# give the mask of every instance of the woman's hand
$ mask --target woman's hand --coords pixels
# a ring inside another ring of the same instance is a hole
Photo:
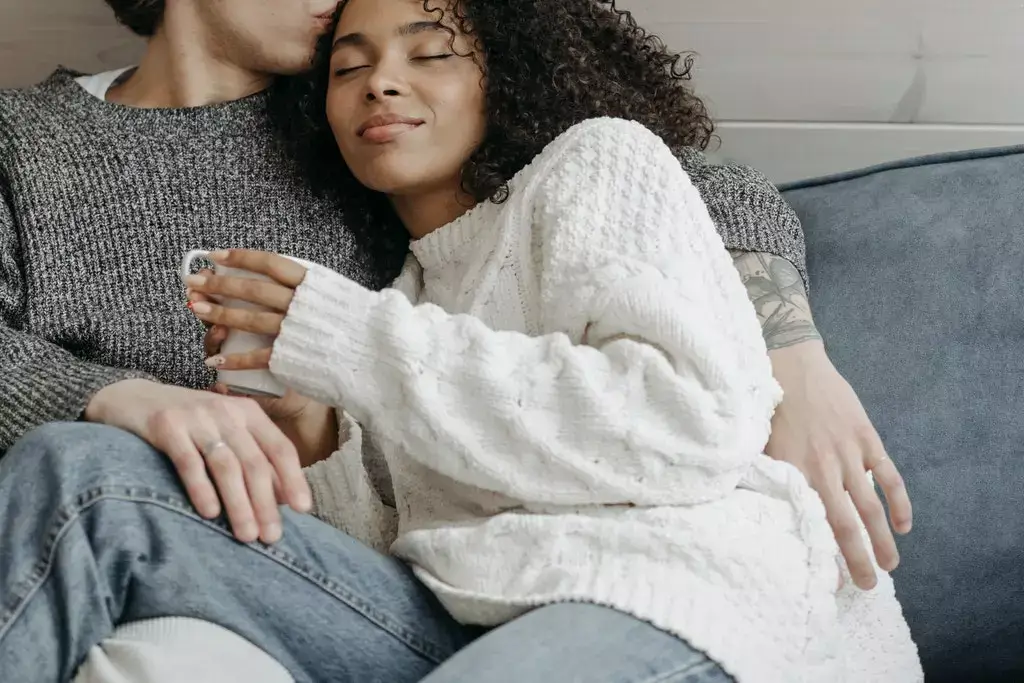
[[[252,399],[257,403],[297,448],[301,465],[306,467],[330,456],[338,447],[338,423],[335,410],[331,407],[320,404],[292,390],[280,398],[256,397]],[[204,348],[207,359],[212,359],[211,365],[223,367],[220,350],[230,330],[226,326],[210,325],[204,339]],[[213,304],[213,300],[207,295],[190,288],[188,292],[188,298],[192,308],[199,303]],[[213,387],[214,392],[227,396],[232,394],[224,384],[218,384]],[[215,274],[210,271],[202,271],[198,274],[202,280]]]
[[[856,585],[865,590],[873,588],[877,582],[872,561],[864,545],[857,515],[866,526],[879,566],[889,572],[899,565],[898,551],[881,500],[866,473],[872,472],[887,500],[893,528],[900,534],[909,533],[912,525],[912,506],[900,474],[886,452],[878,435],[854,391],[833,366],[820,342],[810,341],[770,352],[775,375],[786,394],[773,419],[773,431],[765,451],[770,457],[793,464],[802,471],[823,501],[829,521]]]
[[[264,275],[272,281],[232,277],[203,272],[185,279],[190,291],[191,308],[199,319],[222,330],[218,335],[224,335],[228,329],[237,329],[277,338],[295,290],[306,276],[306,267],[279,255],[265,252],[242,250],[233,250],[211,253],[211,258],[215,263]],[[208,365],[226,370],[268,368],[272,352],[271,347],[246,353],[227,356],[215,355],[206,360]],[[214,297],[231,298],[259,305],[266,310],[233,309],[222,306],[213,301]]]

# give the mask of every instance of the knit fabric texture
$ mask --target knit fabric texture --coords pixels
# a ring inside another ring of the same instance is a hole
[[[570,128],[512,180],[510,200],[501,205],[485,203],[412,245],[412,256],[394,288],[376,293],[324,268],[312,268],[298,289],[274,349],[270,368],[298,391],[343,409],[362,430],[346,425],[346,447],[309,473],[320,515],[368,543],[406,560],[459,621],[499,625],[536,606],[581,600],[617,608],[687,640],[744,683],[808,682],[907,683],[921,680],[920,664],[889,577],[880,572],[880,589],[864,597],[836,597],[838,551],[820,500],[797,469],[761,454],[780,395],[754,310],[701,196],[663,142],[638,123],[600,118]],[[385,459],[395,504],[389,513],[383,487],[368,467],[377,448]],[[855,605],[858,619],[843,618]]]
[[[275,251],[322,263],[368,285],[374,284],[374,266],[359,256],[336,203],[311,196],[295,167],[276,144],[266,112],[265,94],[222,105],[182,110],[128,108],[94,98],[73,80],[76,74],[61,70],[38,87],[0,92],[0,401],[0,454],[31,428],[52,421],[78,419],[93,394],[103,387],[125,378],[142,377],[193,388],[207,387],[215,377],[203,364],[202,327],[186,307],[185,291],[176,270],[189,249],[248,248]]]
[[[181,110],[129,108],[95,98],[73,81],[77,74],[61,69],[36,88],[0,91],[0,455],[28,430],[50,421],[78,419],[94,393],[121,379],[144,377],[189,387],[208,387],[214,375],[202,364],[201,328],[185,308],[184,291],[175,273],[178,262],[188,249],[237,247],[277,251],[322,264],[363,284],[385,284],[377,265],[359,257],[336,202],[314,197],[273,139],[263,93],[229,104]],[[729,248],[774,253],[804,269],[803,239],[798,220],[772,185],[751,168],[710,166],[698,151],[685,150],[681,159]]]

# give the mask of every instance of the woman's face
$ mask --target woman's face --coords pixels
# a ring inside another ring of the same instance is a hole
[[[335,35],[326,115],[345,161],[361,184],[392,196],[411,196],[448,190],[458,192],[461,168],[483,139],[486,119],[482,75],[470,39],[456,31],[453,44],[452,33],[438,25],[438,14],[425,11],[423,0],[350,0],[343,11]],[[445,9],[448,4],[440,0],[429,9]],[[441,21],[454,30],[446,18]]]

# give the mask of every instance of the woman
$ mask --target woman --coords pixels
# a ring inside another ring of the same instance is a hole
[[[404,559],[459,622],[492,628],[564,603],[591,602],[656,630],[676,637],[660,651],[678,659],[677,675],[657,680],[824,681],[920,681],[917,656],[888,581],[872,595],[836,594],[836,549],[820,501],[796,469],[760,455],[780,396],[756,317],[705,206],[671,151],[705,142],[710,131],[703,108],[671,72],[652,93],[630,85],[638,62],[616,55],[622,92],[595,98],[584,83],[565,88],[576,100],[543,102],[501,95],[502,41],[541,40],[555,31],[550,2],[519,10],[522,32],[501,36],[493,16],[511,10],[480,0],[443,5],[405,0],[351,0],[342,4],[330,52],[327,118],[352,177],[344,190],[363,194],[366,224],[401,226],[413,238],[411,255],[393,289],[374,293],[324,268],[307,269],[274,254],[223,252],[216,261],[269,275],[274,283],[202,275],[189,283],[200,298],[221,293],[263,305],[270,311],[252,316],[199,300],[194,310],[207,322],[277,337],[272,350],[209,361],[223,368],[268,367],[301,394],[346,411],[348,436],[344,449],[311,472],[322,514],[362,540]],[[580,46],[595,38],[586,30],[619,31],[636,55],[665,54],[612,8],[582,0],[562,4],[559,14],[578,12],[580,32],[562,38]],[[631,114],[621,103],[644,97],[667,104],[667,115],[638,122],[601,116]],[[554,131],[540,124],[532,132],[502,124],[560,109],[571,112]],[[580,76],[579,63],[547,64],[542,55],[517,67],[547,69],[567,84]],[[393,230],[368,236],[374,249],[388,249],[402,240]]]

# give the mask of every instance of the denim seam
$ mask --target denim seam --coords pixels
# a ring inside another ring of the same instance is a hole
[[[42,557],[25,579],[14,585],[12,606],[0,612],[0,641],[4,638],[31,599],[49,576],[52,570],[57,547],[75,521],[90,507],[103,500],[114,500],[155,505],[183,515],[233,540],[233,536],[227,526],[198,516],[186,501],[146,487],[128,486],[100,486],[85,491],[76,497],[73,502],[62,505],[55,515],[45,540]],[[411,650],[438,665],[449,656],[442,648],[424,641],[389,616],[379,611],[339,584],[314,572],[293,556],[272,547],[253,544],[244,544],[247,548],[261,554],[310,582],[389,634]]]
[[[676,669],[658,674],[651,678],[636,682],[639,683],[686,683],[693,674],[699,673],[706,668],[718,666],[713,662],[705,657],[699,661],[685,664]],[[676,678],[681,675],[685,676],[682,679]]]

